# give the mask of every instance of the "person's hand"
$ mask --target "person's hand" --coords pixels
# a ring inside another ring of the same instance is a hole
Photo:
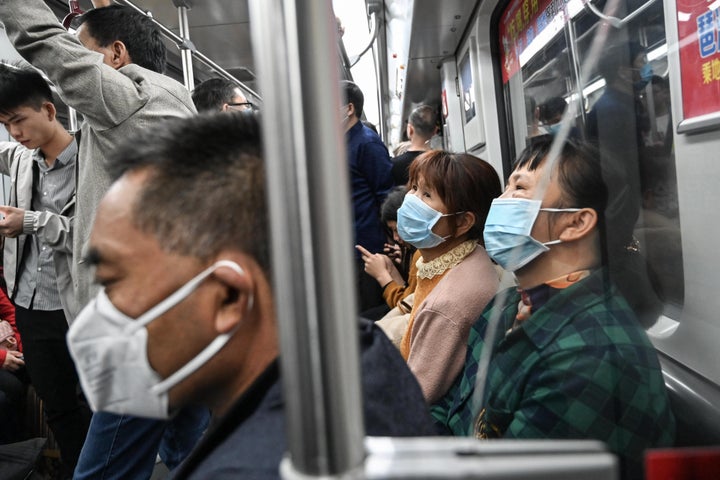
[[[395,244],[384,243],[384,253],[389,257],[396,263],[399,264],[402,262],[402,250],[400,246]]]
[[[0,235],[11,238],[14,238],[23,233],[23,226],[25,210],[14,207],[0,205],[0,214],[4,217],[0,221]]]
[[[361,254],[361,257],[364,263],[364,271],[377,280],[380,285],[383,286],[393,281],[392,270],[396,270],[388,256],[381,254],[373,254],[363,247],[357,244],[356,247]]]
[[[2,366],[3,369],[11,371],[15,371],[25,365],[22,354],[18,351],[8,350],[6,353],[6,357],[4,362]]]

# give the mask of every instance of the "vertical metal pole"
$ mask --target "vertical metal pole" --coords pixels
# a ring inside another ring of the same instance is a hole
[[[569,105],[569,108],[574,108],[577,110],[573,114],[573,119],[576,113],[580,113],[582,125],[586,125],[585,100],[583,93],[585,80],[581,74],[580,57],[577,44],[577,35],[574,21],[571,18],[566,24],[566,41],[569,48],[570,60],[571,80],[574,85],[573,90],[577,97],[577,103]]]
[[[194,77],[191,46],[189,35],[188,13],[188,7],[180,5],[182,6],[178,6],[178,15],[180,36],[183,40],[183,44],[180,46],[180,50],[183,70],[184,85],[188,90],[192,90],[194,87]]]
[[[361,471],[364,456],[355,296],[349,182],[345,140],[340,115],[339,63],[335,51],[337,31],[330,0],[249,0],[253,49],[263,100],[263,125],[272,239],[274,285],[281,343],[281,364],[290,457],[283,462],[282,473],[287,478],[331,475],[349,478]]]

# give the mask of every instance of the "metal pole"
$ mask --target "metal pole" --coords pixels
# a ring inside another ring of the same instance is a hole
[[[177,7],[178,9],[178,18],[180,35],[183,41],[179,46],[180,50],[183,70],[184,85],[189,90],[194,90],[194,76],[192,58],[192,52],[194,49],[190,41],[188,19],[188,7],[181,5]]]
[[[364,455],[356,311],[354,288],[349,181],[344,134],[341,130],[338,57],[334,56],[337,32],[330,0],[249,0],[252,41],[264,101],[263,124],[272,239],[273,269],[281,347],[281,363],[290,456],[283,463],[281,471],[286,478],[333,475],[349,479],[361,472]]]
[[[225,70],[216,63],[208,58],[207,56],[194,49],[190,49],[191,55],[199,61],[213,70],[226,79],[236,82],[246,95],[252,96],[257,103],[261,103],[262,99],[259,94]],[[161,34],[177,45],[181,50],[185,40],[164,25],[153,18],[151,13],[142,9],[129,0],[113,0],[117,3],[125,5],[132,8],[140,13],[149,17],[156,25],[160,29]]]

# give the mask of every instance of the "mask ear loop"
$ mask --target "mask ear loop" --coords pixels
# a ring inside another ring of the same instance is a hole
[[[553,213],[570,213],[577,212],[583,210],[580,208],[540,208],[539,211],[543,211]],[[551,241],[545,242],[539,242],[544,246],[550,246],[560,244],[564,242],[559,239]],[[550,218],[548,218],[548,225],[549,227]]]
[[[240,327],[239,321],[236,326],[228,332],[218,335],[212,342],[188,363],[162,381],[151,388],[152,392],[157,395],[163,394],[193,373],[208,361],[224,346]],[[245,275],[244,270],[234,262],[227,260],[220,260],[204,271],[179,290],[164,302],[142,316],[144,317],[165,304],[169,300],[175,300],[174,297],[181,292],[184,294],[181,299],[186,297],[186,290],[194,290],[200,282],[217,269],[224,266],[230,268],[240,275]],[[254,296],[250,292],[248,300],[248,312],[252,310],[254,303]],[[175,301],[166,310],[175,305],[179,301]],[[163,310],[158,316],[164,312]]]

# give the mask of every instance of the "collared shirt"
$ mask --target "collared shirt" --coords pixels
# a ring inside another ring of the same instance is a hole
[[[30,234],[25,245],[14,302],[24,308],[47,311],[62,309],[53,260],[53,249],[41,242],[38,236]],[[52,166],[48,167],[42,152],[38,149],[32,154],[35,168],[33,182],[33,195],[31,205],[33,211],[46,211],[59,214],[71,199],[75,188],[75,166],[78,149],[74,139],[58,156]]]
[[[512,288],[502,305],[490,304],[471,330],[465,367],[446,396],[432,407],[433,416],[439,425],[453,434],[479,437],[580,439],[589,438],[605,441],[612,452],[620,456],[625,474],[637,475],[645,448],[671,445],[674,438],[674,423],[656,353],[629,306],[614,287],[608,289],[601,269],[563,290],[554,290],[546,303],[516,328],[512,329],[521,295]],[[483,398],[476,407],[472,407],[479,358],[484,346],[486,325],[499,308],[500,317]]]
[[[392,165],[387,149],[377,134],[359,121],[346,133],[351,185],[352,204],[354,219],[355,244],[363,246],[373,253],[381,253],[387,236],[380,219],[380,207],[390,189],[394,186],[391,173]],[[360,258],[360,253],[353,248],[356,258]]]

